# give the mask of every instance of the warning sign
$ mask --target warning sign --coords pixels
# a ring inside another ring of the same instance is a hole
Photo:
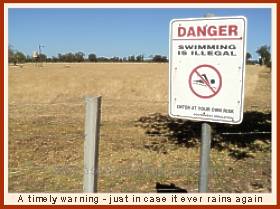
[[[236,17],[218,17],[190,19],[175,19],[170,22],[169,81],[169,113],[171,117],[194,120],[218,122],[223,123],[241,123],[243,115],[244,84],[246,45],[246,18],[238,16]]]

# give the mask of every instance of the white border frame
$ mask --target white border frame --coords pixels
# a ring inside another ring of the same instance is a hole
[[[271,172],[272,184],[272,193],[265,193],[257,194],[262,196],[265,200],[258,205],[275,205],[277,201],[276,191],[277,187],[276,175],[277,161],[276,155],[277,147],[276,134],[277,128],[277,111],[276,96],[277,90],[276,86],[277,76],[277,61],[276,50],[277,44],[276,40],[277,16],[277,3],[243,3],[245,4],[239,3],[210,3],[212,4],[200,3],[195,4],[193,3],[166,3],[162,4],[154,3],[150,4],[146,3],[142,3],[130,4],[122,3],[104,4],[100,3],[96,4],[91,3],[87,4],[69,3],[71,4],[61,3],[4,3],[4,186],[4,205],[23,205],[25,204],[30,205],[30,203],[18,203],[14,201],[20,196],[18,195],[29,195],[25,193],[8,193],[8,58],[8,9],[13,8],[105,8],[168,8],[172,9],[177,8],[246,8],[267,8],[271,9],[272,40],[271,44],[272,64],[272,132],[272,168]],[[206,197],[219,195],[219,193],[212,194],[208,193],[206,194],[188,194],[188,196],[192,195],[197,197],[201,196]],[[58,197],[64,194],[62,193],[40,193],[40,195],[49,195],[51,194]],[[200,204],[193,202],[191,203],[177,203],[175,204],[199,205],[203,204],[207,205],[210,203],[202,203]],[[149,194],[138,194],[141,196],[163,196],[160,194],[151,193]],[[94,196],[107,197],[107,198],[111,195],[108,193],[99,193]],[[242,193],[244,194],[227,194],[230,196],[237,196],[242,197],[250,194]],[[114,195],[129,195],[136,194],[138,193],[114,193]],[[80,196],[85,194],[79,194],[66,193],[65,196]],[[151,205],[151,204],[142,202],[140,205]],[[49,202],[43,205],[51,205],[51,203]],[[127,203],[131,205],[136,205],[136,203]],[[73,203],[73,205],[77,204],[81,205],[81,203]],[[226,195],[226,193],[221,193],[221,195]],[[216,205],[221,205],[221,203],[216,203]],[[234,205],[238,205],[238,203],[232,203]],[[230,205],[231,203],[226,203],[226,205]],[[103,204],[107,205],[107,203],[99,203]],[[168,204],[166,202],[162,205]],[[211,205],[215,205],[212,202]],[[169,195],[164,195],[168,197]]]

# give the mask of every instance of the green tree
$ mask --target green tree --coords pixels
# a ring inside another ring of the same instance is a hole
[[[251,64],[250,60],[252,57],[252,56],[248,51],[246,54],[246,64]]]
[[[97,62],[97,58],[95,54],[93,53],[88,55],[88,60],[91,62]]]
[[[60,62],[63,62],[64,60],[64,56],[63,55],[59,53],[58,56],[58,60],[56,61]]]
[[[86,55],[82,52],[77,52],[76,54],[75,52],[74,58],[75,56],[75,61],[78,62],[83,62],[84,60],[84,56]]]
[[[119,62],[120,60],[120,58],[116,56],[114,58],[113,56],[110,60],[110,61],[115,62]]]
[[[246,60],[248,60],[252,58],[252,56],[248,51],[246,54]]]
[[[256,52],[257,52],[263,61],[263,65],[264,64],[269,67],[271,66],[271,59],[270,46],[265,45],[261,46],[260,48],[258,48]]]
[[[21,52],[17,51],[14,55],[14,61],[13,61],[15,65],[18,63],[24,63],[26,60],[26,56]]]
[[[110,60],[106,57],[98,57],[97,60],[99,62],[109,62]]]
[[[44,62],[47,61],[47,55],[43,54],[40,54],[39,56],[39,60],[40,62]]]
[[[52,55],[51,61],[54,62],[58,62],[59,60],[57,57],[53,56]]]
[[[144,58],[144,56],[143,55],[140,55],[136,56],[136,61],[139,62],[143,62]]]
[[[75,55],[74,54],[70,52],[71,53],[67,53],[64,55],[62,55],[62,60],[65,62],[75,62]]]
[[[129,62],[135,62],[135,56],[133,55],[131,56],[129,56],[128,59]]]
[[[8,49],[8,62],[11,63],[15,61],[14,53],[15,55],[15,53],[13,49],[13,46],[9,44]]]
[[[155,55],[152,60],[154,62],[168,62],[168,60],[166,56],[156,55]]]

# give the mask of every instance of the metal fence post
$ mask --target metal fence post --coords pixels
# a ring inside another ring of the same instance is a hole
[[[202,123],[201,130],[201,139],[200,158],[200,167],[199,186],[199,192],[207,192],[208,190],[208,168],[210,151],[211,143],[211,125],[207,123]]]
[[[97,191],[98,166],[98,159],[99,151],[98,153],[99,141],[99,135],[101,111],[101,97],[99,96],[97,97],[86,97],[85,100],[86,105],[85,126],[85,130],[84,153],[84,181],[83,188],[84,192],[92,192],[96,193]]]

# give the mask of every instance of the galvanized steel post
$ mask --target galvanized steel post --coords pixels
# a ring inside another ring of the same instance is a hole
[[[199,186],[199,192],[203,193],[208,191],[208,171],[209,159],[211,143],[211,125],[207,123],[203,122],[201,128],[201,139],[200,158],[200,167]]]
[[[86,97],[85,100],[86,105],[85,126],[85,130],[84,153],[84,179],[83,188],[84,192],[92,192],[96,193],[97,191],[98,166],[98,161],[99,151],[98,153],[99,141],[100,120],[101,114],[101,97],[99,96],[97,97]]]

